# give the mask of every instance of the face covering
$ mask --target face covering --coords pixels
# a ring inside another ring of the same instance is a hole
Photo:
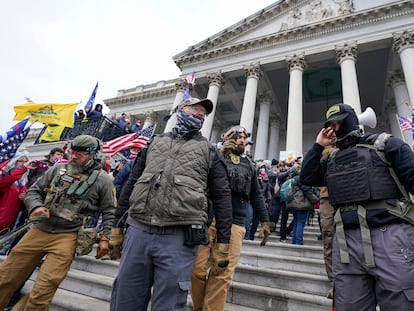
[[[266,172],[265,169],[266,168],[260,168],[260,170],[259,170],[261,174],[264,174]]]
[[[181,135],[183,135],[190,132],[195,131],[199,131],[201,128],[203,124],[204,120],[205,119],[199,116],[188,113],[187,113],[182,110],[178,110],[177,113],[177,124],[176,122],[177,132]]]

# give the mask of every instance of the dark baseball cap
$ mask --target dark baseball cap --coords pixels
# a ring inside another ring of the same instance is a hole
[[[326,118],[325,127],[329,126],[330,122],[335,121],[339,121],[343,120],[347,117],[352,113],[355,113],[353,108],[351,106],[344,104],[340,103],[342,104],[337,104],[332,106],[327,110],[326,114]]]

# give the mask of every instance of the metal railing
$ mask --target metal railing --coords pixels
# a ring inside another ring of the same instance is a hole
[[[65,127],[60,137],[59,141],[66,141],[73,140],[76,136],[85,134],[93,136],[99,138],[102,142],[108,141],[126,134],[128,134],[125,130],[121,128],[115,123],[106,117],[99,117],[101,118],[81,119],[75,119],[73,128],[69,128]],[[49,143],[49,141],[43,141],[40,139],[47,128],[46,125],[41,131],[35,142],[35,144]]]

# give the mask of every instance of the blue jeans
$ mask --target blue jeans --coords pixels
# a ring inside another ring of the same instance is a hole
[[[294,222],[292,234],[292,244],[304,245],[303,244],[303,237],[304,229],[308,215],[308,210],[303,210],[293,209],[293,214]]]
[[[136,226],[131,224],[128,228],[126,233],[121,260],[118,273],[113,285],[110,308],[111,311],[146,311],[151,295],[151,291],[153,287],[151,303],[152,310],[168,310],[187,311],[187,297],[191,284],[191,274],[198,246],[184,246],[184,227],[167,228],[158,232],[154,229]]]

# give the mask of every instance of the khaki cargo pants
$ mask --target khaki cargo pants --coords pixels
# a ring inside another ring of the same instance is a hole
[[[4,309],[15,290],[23,283],[39,262],[46,254],[47,256],[40,268],[38,275],[26,305],[25,311],[44,311],[48,310],[54,295],[58,287],[66,276],[72,262],[75,250],[77,237],[77,232],[61,233],[50,233],[42,231],[34,227],[27,232],[16,246],[12,250],[5,260],[0,266],[0,310]]]

